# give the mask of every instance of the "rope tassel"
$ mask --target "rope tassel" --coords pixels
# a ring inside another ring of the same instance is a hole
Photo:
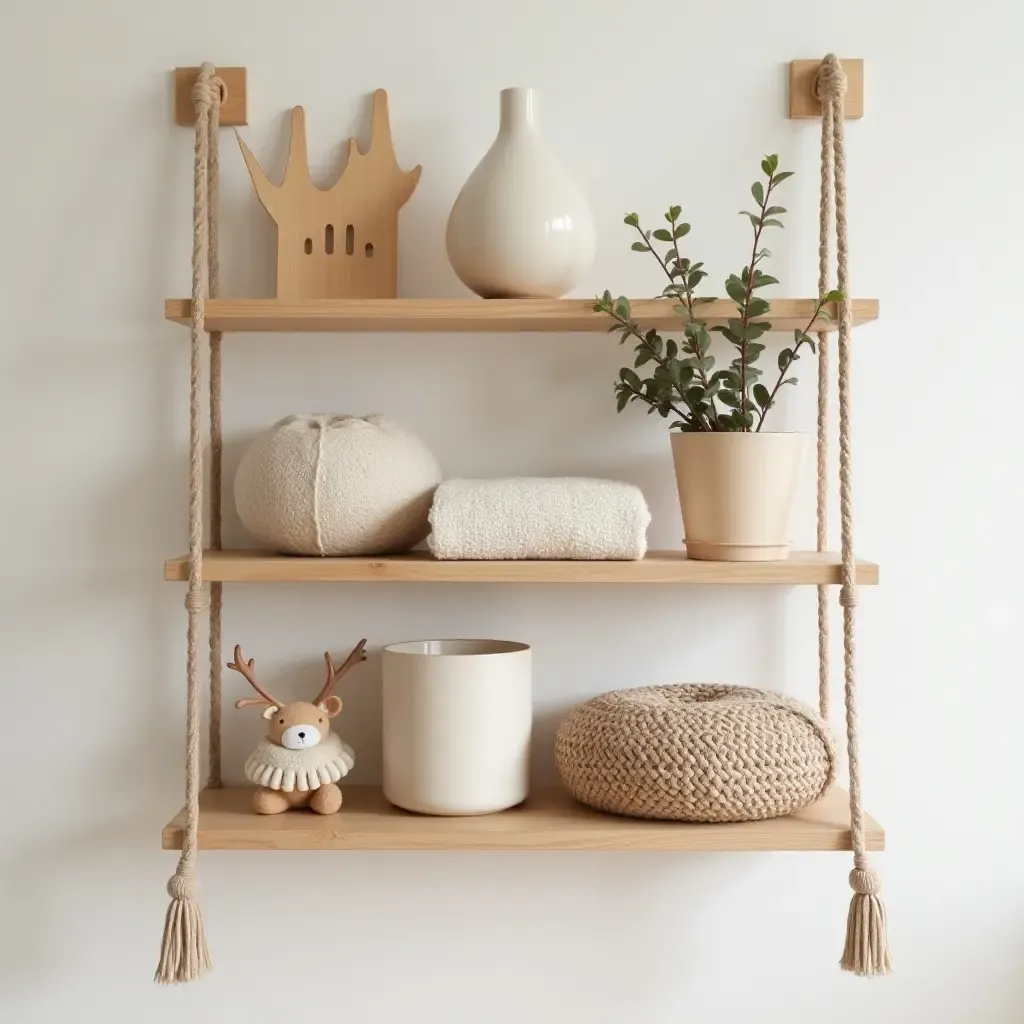
[[[837,286],[843,297],[839,307],[838,356],[839,401],[839,460],[842,572],[840,599],[843,615],[844,688],[849,765],[851,842],[855,866],[849,877],[854,892],[848,913],[845,945],[840,965],[844,970],[864,976],[889,974],[892,966],[888,943],[886,912],[880,896],[881,878],[868,864],[862,798],[856,694],[855,648],[856,572],[853,533],[852,470],[850,409],[851,405],[851,309],[848,248],[844,100],[847,87],[846,73],[833,53],[823,59],[815,88],[822,105],[821,232],[819,247],[822,263],[826,258],[828,241],[827,207],[834,182],[837,253]],[[826,684],[822,683],[822,702],[824,707]]]
[[[166,912],[160,958],[153,980],[160,984],[175,984],[196,980],[212,966],[207,946],[202,911],[198,901],[196,876],[193,867],[180,867],[168,882],[167,889],[171,901]]]
[[[892,967],[887,935],[887,923],[885,907],[880,897],[881,879],[877,872],[870,868],[861,869],[855,868],[850,872],[850,884],[854,891],[848,914],[845,946],[840,964],[843,970],[862,976],[885,975],[891,972]]]

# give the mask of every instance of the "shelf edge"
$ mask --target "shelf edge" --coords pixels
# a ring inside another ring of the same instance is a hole
[[[591,309],[592,299],[505,300],[413,298],[376,300],[350,299],[293,301],[241,298],[206,300],[206,327],[227,332],[260,331],[299,332],[392,332],[481,333],[536,332],[551,333],[604,332],[608,320]],[[658,299],[632,299],[635,317],[644,324],[666,330],[679,325],[670,300]],[[775,331],[782,332],[807,326],[805,318],[814,300],[776,298]],[[190,299],[171,298],[164,301],[164,319],[184,325],[190,325]],[[877,320],[879,313],[878,299],[853,299],[854,326]],[[721,311],[706,311],[710,322],[723,323],[734,311],[729,303],[720,299]],[[810,330],[835,331],[837,311],[832,303],[833,320],[814,323]]]
[[[287,812],[287,820],[268,821],[250,811],[250,787],[234,787],[201,794],[199,845],[204,850],[428,851],[467,850],[482,852],[510,851],[590,852],[614,850],[641,852],[656,850],[682,852],[850,852],[852,844],[847,822],[848,794],[836,786],[818,804],[789,816],[761,821],[714,824],[654,821],[610,815],[581,806],[557,786],[537,786],[525,805],[492,815],[460,818],[421,817],[389,807],[376,786],[344,786],[352,803],[347,821],[345,808],[336,816],[319,817],[305,811]],[[167,850],[180,849],[183,835],[183,811],[161,829],[161,846]],[[885,832],[876,820],[865,814],[865,837],[868,851],[885,850]],[[818,807],[824,808],[825,821],[814,821]]]
[[[653,552],[642,562],[569,561],[537,562],[498,561],[492,562],[436,561],[428,558],[391,557],[323,558],[278,555],[268,552],[227,551],[206,554],[212,564],[204,574],[204,582],[247,583],[391,583],[513,585],[627,585],[809,586],[841,584],[841,568],[836,554],[826,566],[795,560],[788,579],[772,571],[784,563],[722,563],[686,561],[681,552]],[[179,556],[165,561],[163,579],[168,582],[188,581],[188,556]],[[879,585],[879,564],[864,560],[857,560],[857,584],[865,586]],[[348,565],[345,574],[332,575],[332,570]],[[690,571],[679,572],[676,560]]]

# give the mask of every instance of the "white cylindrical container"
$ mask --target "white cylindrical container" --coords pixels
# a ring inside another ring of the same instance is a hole
[[[531,649],[527,644],[493,640],[456,639],[415,641],[387,646],[383,651],[383,792],[388,801],[406,810],[435,815],[477,815],[503,810],[522,802],[528,794],[530,741],[532,724]]]

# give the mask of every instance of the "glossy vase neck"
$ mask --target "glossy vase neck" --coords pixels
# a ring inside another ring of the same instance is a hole
[[[505,134],[531,132],[537,130],[537,95],[533,89],[521,87],[503,89],[500,94],[500,111],[499,134]]]

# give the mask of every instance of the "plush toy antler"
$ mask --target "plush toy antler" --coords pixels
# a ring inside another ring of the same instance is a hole
[[[235,703],[236,708],[241,708],[264,704],[268,704],[277,707],[282,706],[282,702],[261,687],[256,678],[254,668],[254,659],[245,660],[239,644],[234,647],[234,660],[228,663],[228,667],[240,673],[260,696],[260,698],[242,698]]]
[[[327,672],[325,685],[313,702],[318,705],[327,699],[338,680],[355,665],[366,660],[367,656],[364,649],[367,641],[364,637],[352,650],[340,669],[335,671],[332,658],[328,651],[324,654]]]

